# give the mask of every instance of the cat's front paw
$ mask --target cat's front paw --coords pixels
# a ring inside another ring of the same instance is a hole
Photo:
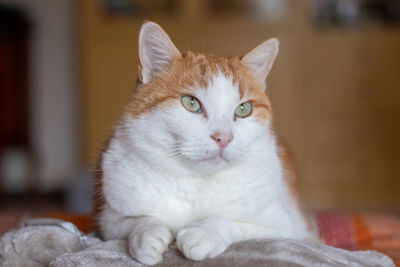
[[[163,254],[168,250],[168,246],[172,239],[172,235],[170,231],[167,226],[159,224],[154,225],[147,225],[134,229],[129,236],[128,243],[129,241],[129,252],[132,257],[138,261],[144,264],[151,265],[157,264],[161,262],[163,258]]]
[[[224,251],[229,245],[219,234],[208,229],[200,226],[190,226],[183,229],[178,233],[176,242],[179,249],[184,255],[187,258],[196,261],[200,261],[206,258],[212,258],[218,255]]]

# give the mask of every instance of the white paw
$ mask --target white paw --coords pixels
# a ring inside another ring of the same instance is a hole
[[[193,226],[182,229],[178,234],[176,243],[179,249],[184,255],[187,258],[196,261],[200,261],[208,257],[212,258],[220,254],[227,248],[229,244],[223,240],[221,236],[217,232],[212,232],[200,226]]]
[[[143,264],[152,265],[156,264],[161,262],[163,258],[163,254],[168,250],[168,246],[172,239],[172,235],[170,230],[164,225],[157,224],[155,225],[147,225],[134,229],[129,236],[129,252],[132,257]]]

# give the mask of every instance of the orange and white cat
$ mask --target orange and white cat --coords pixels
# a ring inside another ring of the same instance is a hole
[[[103,154],[100,166],[103,202],[98,222],[104,239],[128,239],[130,256],[144,264],[159,264],[171,241],[176,240],[177,248],[189,259],[198,261],[219,255],[232,243],[255,238],[287,238],[304,239],[308,233],[305,221],[298,207],[289,174],[281,155],[281,148],[271,126],[272,119],[271,106],[268,98],[265,94],[265,80],[278,53],[278,41],[272,38],[258,46],[242,58],[236,57],[226,58],[190,52],[180,53],[160,26],[152,22],[146,22],[141,29],[139,39],[139,84]]]

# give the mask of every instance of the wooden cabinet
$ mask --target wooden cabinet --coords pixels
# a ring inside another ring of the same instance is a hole
[[[337,30],[318,35],[314,33],[305,45],[303,54],[306,65],[303,71],[305,99],[304,106],[305,125],[304,126],[305,144],[303,171],[305,182],[304,191],[310,203],[316,206],[325,205],[335,206],[339,205],[349,208],[365,207],[384,208],[400,211],[400,138],[400,100],[400,28],[394,28],[389,30],[375,29],[358,32],[349,32]]]

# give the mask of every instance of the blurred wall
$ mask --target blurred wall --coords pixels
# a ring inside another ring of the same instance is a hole
[[[78,116],[77,108],[79,107],[76,86],[76,70],[75,61],[76,57],[75,34],[75,2],[68,0],[0,0],[0,4],[5,4],[21,8],[27,16],[31,24],[31,30],[29,38],[30,56],[29,78],[30,102],[30,134],[34,152],[34,168],[28,177],[36,190],[45,191],[52,190],[64,185],[80,168],[79,155],[80,141],[78,137]]]
[[[83,154],[87,163],[93,163],[104,139],[111,130],[129,97],[134,91],[137,74],[137,41],[139,29],[143,19],[153,20],[161,24],[181,50],[205,51],[220,55],[243,54],[266,39],[277,35],[281,42],[280,54],[268,80],[268,95],[272,98],[277,128],[288,139],[296,158],[301,177],[301,192],[308,205],[314,208],[333,209],[370,209],[400,212],[400,141],[397,137],[400,133],[399,76],[400,64],[400,26],[387,27],[371,26],[350,29],[342,28],[319,29],[311,23],[311,11],[310,0],[285,1],[285,9],[278,18],[268,19],[256,10],[252,13],[216,14],[207,11],[205,3],[210,1],[179,1],[179,11],[172,16],[162,13],[124,17],[112,16],[103,10],[100,1],[88,0],[79,2],[81,30],[80,34],[82,105],[83,117],[82,132],[84,140]]]

